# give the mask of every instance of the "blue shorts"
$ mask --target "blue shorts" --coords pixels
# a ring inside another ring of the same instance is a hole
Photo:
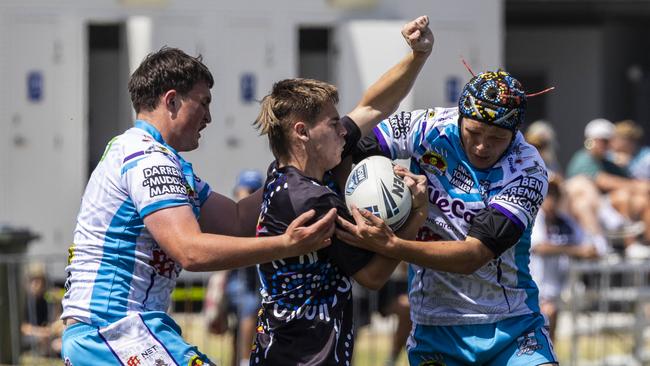
[[[490,324],[459,325],[455,326],[436,326],[414,325],[407,346],[409,362],[411,366],[422,365],[433,366],[442,365],[449,366],[472,365],[499,366],[527,366],[551,363],[558,363],[542,314],[530,314],[511,318]]]
[[[124,365],[129,366],[166,365],[195,366],[212,364],[208,358],[198,351],[197,347],[190,345],[183,340],[180,328],[165,312],[146,312],[128,317],[112,324],[105,328],[100,328],[83,323],[75,323],[66,328],[62,337],[62,350],[61,355],[66,365],[78,366],[85,365]]]

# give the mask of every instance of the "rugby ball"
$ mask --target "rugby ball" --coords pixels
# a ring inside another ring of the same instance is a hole
[[[360,161],[352,170],[345,184],[345,199],[347,207],[351,209],[352,205],[369,211],[380,218],[394,230],[398,230],[404,223],[408,217],[412,206],[410,190],[402,178],[394,173],[392,160],[382,156],[373,156]]]

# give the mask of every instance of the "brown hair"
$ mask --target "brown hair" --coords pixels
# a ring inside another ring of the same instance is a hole
[[[325,82],[309,79],[295,78],[297,79],[285,79],[274,84],[271,92],[262,99],[260,112],[253,125],[262,133],[268,135],[269,143],[272,152],[276,159],[287,157],[289,131],[295,121],[300,119],[311,125],[321,112],[326,103],[330,102],[334,104],[338,104],[338,92],[335,86]]]
[[[133,107],[138,114],[141,110],[153,111],[159,103],[159,97],[168,91],[174,89],[183,97],[187,95],[198,82],[205,82],[210,89],[214,83],[213,77],[206,65],[202,61],[202,56],[193,57],[188,55],[180,49],[167,47],[165,46],[158,51],[148,55],[130,77],[128,87]]]

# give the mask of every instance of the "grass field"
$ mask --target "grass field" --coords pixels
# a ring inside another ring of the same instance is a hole
[[[606,357],[623,356],[632,354],[633,340],[630,335],[610,334],[597,337],[581,337],[577,350],[573,349],[570,338],[561,335],[555,343],[555,350],[562,365],[569,365],[573,353],[577,352],[578,359],[582,361],[595,361],[602,360]],[[219,336],[208,334],[203,327],[203,321],[199,315],[191,314],[174,314],[173,317],[184,331],[184,337],[191,343],[196,345],[220,365],[229,366],[232,355],[231,341],[232,339],[230,334]],[[353,366],[383,366],[390,349],[390,323],[379,326],[365,327],[360,330],[356,339]],[[61,361],[57,359],[46,359],[25,355],[21,360],[21,365],[61,365]],[[409,365],[403,352],[398,363],[399,366]],[[650,345],[646,345],[646,349],[650,349]]]

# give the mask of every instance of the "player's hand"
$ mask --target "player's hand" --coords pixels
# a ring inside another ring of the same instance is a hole
[[[395,235],[388,225],[380,218],[375,216],[368,210],[358,208],[353,206],[351,211],[355,224],[351,223],[340,217],[337,218],[337,222],[342,229],[336,227],[336,236],[341,240],[349,244],[369,250],[381,253],[390,245]]]
[[[334,233],[336,214],[336,210],[334,207],[324,216],[309,226],[304,226],[306,222],[313,218],[315,214],[315,210],[310,210],[302,214],[293,220],[283,235],[285,238],[285,245],[289,248],[290,256],[295,256],[305,254],[325,247],[331,244],[331,238]]]
[[[427,179],[426,176],[414,174],[404,167],[399,165],[394,165],[394,172],[399,176],[403,178],[411,193],[412,204],[411,209],[413,211],[422,211],[428,213]]]
[[[434,42],[434,38],[433,34],[429,28],[429,19],[427,15],[421,16],[410,22],[404,25],[401,32],[410,48],[415,52],[429,54],[432,50]]]

